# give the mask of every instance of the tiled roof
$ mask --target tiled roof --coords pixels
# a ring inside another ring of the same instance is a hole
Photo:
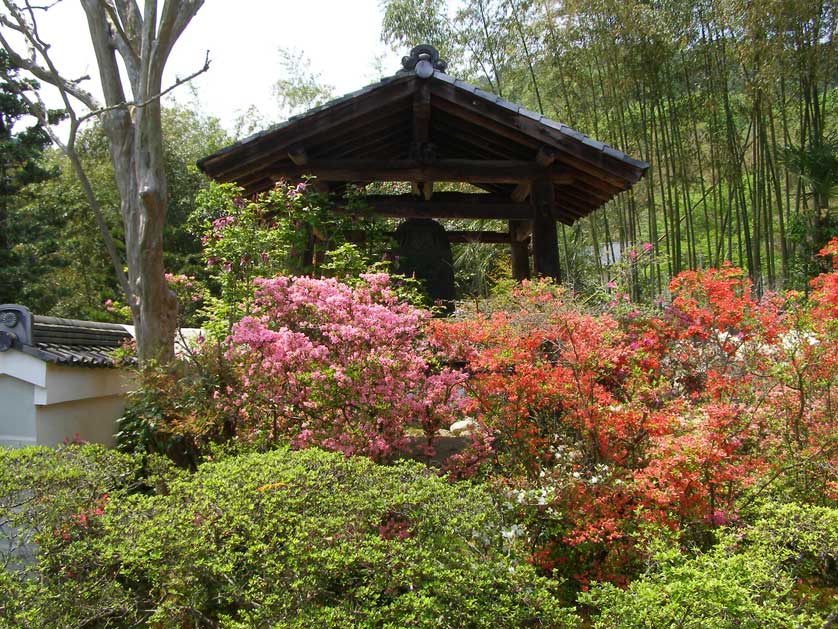
[[[618,160],[643,171],[649,168],[649,163],[636,159],[617,149],[596,140],[568,126],[550,119],[543,115],[525,108],[438,70],[435,70],[432,76],[436,80],[452,85],[456,88],[556,130],[566,137],[581,142]],[[237,149],[263,137],[271,136],[278,131],[291,126],[298,121],[374,91],[403,77],[415,75],[414,71],[402,71],[393,76],[386,77],[377,82],[334,99],[242,139],[196,162],[201,170],[205,170],[205,164],[214,159],[233,152]]]
[[[122,325],[116,324],[76,320],[34,315],[33,319],[31,344],[23,345],[22,351],[48,362],[71,366],[110,367],[114,366],[113,351],[132,339],[131,335]]]
[[[239,148],[259,139],[268,137],[279,131],[292,126],[298,121],[356,98],[371,92],[385,85],[392,83],[401,76],[398,75],[383,78],[379,81],[333,99],[299,114],[292,116],[286,120],[254,133],[227,146],[206,157],[197,160],[197,166],[206,173],[205,164],[214,159],[234,152]]]
[[[49,363],[71,366],[102,367],[115,367],[113,351],[132,339],[132,335],[123,325],[34,315],[25,307],[18,304],[2,304],[0,308],[0,351],[15,349]]]

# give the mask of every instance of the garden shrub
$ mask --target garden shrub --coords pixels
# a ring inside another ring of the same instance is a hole
[[[90,583],[82,584],[67,579],[69,555],[60,551],[90,537],[98,527],[97,522],[108,502],[138,488],[138,461],[133,457],[96,445],[71,444],[57,449],[38,447],[15,449],[0,448],[0,560],[5,568],[0,574],[0,627],[65,627],[73,624],[57,620],[64,614],[55,615],[55,622],[45,620],[58,605],[72,605],[77,608],[71,614],[78,619],[83,618],[89,599],[99,600],[109,587],[107,580],[100,583],[101,591],[91,591]],[[63,601],[55,600],[59,594]]]
[[[112,493],[136,485],[138,467],[135,458],[92,444],[71,444],[59,448],[31,447],[16,449],[0,448],[0,554],[0,561],[7,565],[13,556],[20,558],[26,566],[31,564],[27,546],[31,551],[38,539],[54,535],[75,518],[103,504]]]
[[[753,518],[753,523],[740,532],[747,544],[764,547],[765,552],[780,561],[793,576],[814,585],[832,587],[838,585],[838,508],[823,507],[796,503],[782,504],[770,502],[760,506]]]
[[[622,591],[611,584],[596,584],[578,600],[598,609],[595,627],[662,627],[671,626],[704,628],[777,627],[823,627],[827,616],[838,607],[838,597],[833,586],[838,582],[838,509],[800,504],[784,504],[767,502],[750,514],[752,522],[721,530],[717,543],[706,553],[687,552],[674,543],[658,538],[652,541],[646,572]]]
[[[506,525],[486,490],[467,484],[452,485],[415,462],[382,467],[363,457],[348,457],[315,449],[293,451],[279,449],[267,453],[244,455],[204,464],[194,473],[172,479],[163,495],[132,495],[110,500],[83,532],[52,547],[49,561],[38,565],[39,575],[33,602],[43,603],[22,626],[127,626],[180,627],[552,627],[575,626],[575,615],[554,596],[551,580],[538,576],[528,562],[516,560],[516,550],[503,534]]]
[[[162,452],[183,465],[193,466],[212,444],[229,443],[261,450],[289,443],[298,448],[311,445],[386,461],[409,450],[432,457],[435,434],[461,417],[465,373],[445,366],[446,356],[425,334],[430,312],[405,302],[388,274],[364,274],[352,281],[284,276],[254,279],[255,293],[247,315],[233,325],[228,339],[201,338],[189,351],[167,366],[144,365],[139,375],[141,386],[130,394],[130,403],[120,423],[119,447],[130,452]]]
[[[235,413],[229,406],[213,402],[223,395],[226,400],[228,391],[242,392],[237,372],[225,357],[226,350],[219,341],[201,338],[189,351],[178,356],[165,366],[147,362],[137,373],[138,387],[129,393],[125,412],[118,422],[117,447],[125,452],[141,454],[149,453],[164,454],[183,467],[194,468],[211,444],[224,443],[236,437]]]
[[[824,617],[799,608],[791,593],[794,581],[790,574],[782,569],[775,555],[761,547],[738,553],[733,538],[723,538],[721,542],[706,553],[690,554],[673,545],[659,545],[653,553],[648,571],[623,590],[609,583],[595,584],[589,592],[580,595],[579,601],[593,606],[597,611],[593,625],[597,629],[682,627],[686,629],[761,629],[766,627],[787,628],[820,628],[824,622]]]
[[[551,284],[527,283],[505,298],[500,308],[460,320],[435,322],[435,336],[465,364],[469,397],[464,410],[475,417],[482,429],[481,449],[460,459],[468,463],[466,473],[490,464],[495,482],[519,517],[536,562],[544,568],[576,579],[580,585],[606,578],[623,585],[644,566],[643,527],[650,523],[679,532],[684,542],[704,547],[711,545],[713,528],[738,522],[740,508],[766,497],[831,505],[838,496],[833,470],[838,469],[838,434],[835,423],[835,392],[838,381],[838,327],[833,316],[838,297],[837,271],[814,279],[809,299],[794,293],[757,298],[745,273],[726,264],[720,269],[684,272],[671,281],[672,304],[657,313],[627,304],[602,314],[590,313]]]
[[[233,346],[227,354],[240,375],[242,390],[220,396],[223,408],[235,411],[241,439],[255,441],[286,441],[297,447],[315,445],[349,455],[362,454],[384,462],[407,448],[409,426],[421,430],[430,456],[437,431],[455,421],[463,401],[460,389],[466,375],[443,365],[444,356],[426,339],[425,326],[430,313],[398,300],[387,274],[368,274],[352,285],[335,280],[304,277],[257,279],[255,299],[251,311],[234,326],[230,340]]]
[[[313,182],[290,183],[281,180],[270,190],[249,198],[238,185],[213,183],[197,194],[195,213],[189,218],[193,229],[200,237],[211,294],[203,295],[205,325],[211,335],[221,341],[229,332],[230,326],[245,314],[252,297],[252,280],[258,277],[273,277],[280,274],[316,276],[351,270],[335,258],[326,263],[330,253],[354,236],[360,243],[352,249],[355,255],[350,267],[369,268],[382,261],[389,244],[385,222],[366,213],[348,190],[348,202],[357,212],[353,215],[332,212],[329,195],[317,191]]]

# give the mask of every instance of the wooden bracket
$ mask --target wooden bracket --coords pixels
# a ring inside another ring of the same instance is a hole
[[[300,146],[294,146],[288,150],[288,156],[291,160],[296,166],[305,166],[308,162],[308,156],[306,151],[304,147]]]
[[[530,194],[531,188],[531,184],[528,180],[527,182],[522,182],[517,184],[516,188],[512,191],[511,197],[512,201],[520,203],[525,201]]]

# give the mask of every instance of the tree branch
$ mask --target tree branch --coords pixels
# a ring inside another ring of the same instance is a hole
[[[100,106],[96,98],[90,93],[78,86],[78,81],[67,80],[59,74],[49,58],[47,52],[48,47],[39,43],[21,22],[22,18],[14,6],[10,6],[9,0],[3,0],[5,6],[19,23],[13,23],[4,15],[0,15],[0,24],[24,35],[32,47],[44,57],[47,67],[40,66],[34,57],[30,59],[25,58],[18,54],[0,31],[0,44],[8,55],[13,65],[30,73],[38,79],[54,86],[64,93],[70,95],[90,109],[95,109]]]
[[[90,34],[99,70],[102,87],[106,105],[113,105],[126,101],[125,95],[113,46],[111,46],[111,38],[105,12],[101,10],[102,6],[100,0],[80,0],[87,17]],[[88,109],[98,109],[99,105]]]
[[[164,4],[154,49],[152,61],[156,67],[162,70],[175,43],[179,38],[188,24],[203,4],[204,0],[164,0]]]
[[[203,67],[184,78],[177,78],[173,84],[156,94],[140,102],[122,102],[111,106],[103,107],[85,114],[78,119],[80,123],[97,116],[110,111],[134,108],[141,108],[153,102],[158,100],[181,85],[190,81],[200,75],[208,71],[210,66],[209,51],[207,51]]]
[[[140,58],[137,50],[141,43],[136,36],[136,32],[129,34],[129,30],[134,30],[136,26],[135,21],[137,17],[130,13],[126,15],[120,14],[113,4],[113,0],[102,0],[102,6],[108,17],[114,33],[114,43],[124,61],[129,78],[133,85],[136,81],[139,71]],[[142,17],[139,15],[139,24],[142,25]]]

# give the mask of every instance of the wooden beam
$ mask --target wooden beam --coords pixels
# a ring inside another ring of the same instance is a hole
[[[531,184],[528,180],[527,182],[518,183],[516,187],[511,194],[510,197],[513,201],[518,202],[524,202],[530,194]]]
[[[450,192],[437,192],[430,202],[411,194],[401,195],[370,195],[361,199],[361,206],[371,213],[385,217],[402,218],[452,218],[475,219],[508,219],[512,218],[525,220],[533,216],[529,204],[511,202],[502,196],[489,194]],[[336,206],[334,211],[359,213],[344,206]]]
[[[480,127],[468,122],[449,115],[437,115],[434,119],[434,136],[437,146],[450,148],[462,154],[466,148],[466,154],[489,159],[528,159],[533,152],[529,149],[518,145],[494,134],[481,133]]]
[[[423,181],[501,183],[518,183],[524,180],[538,178],[560,185],[573,184],[574,177],[563,169],[544,169],[531,162],[515,160],[489,160],[441,159],[429,164],[414,160],[386,160],[348,159],[344,160],[312,160],[304,167],[286,163],[274,165],[270,170],[275,178],[293,179],[308,174],[332,181]]]
[[[362,143],[385,136],[393,136],[397,131],[403,131],[403,135],[408,135],[408,131],[403,129],[405,125],[405,121],[409,115],[409,107],[403,105],[399,102],[397,107],[393,107],[373,118],[366,117],[352,124],[328,134],[311,138],[305,143],[311,156],[321,156],[326,155],[336,158],[359,147],[359,138],[363,138]]]
[[[529,240],[533,231],[532,221],[511,221],[509,226],[511,239],[515,242],[525,242]]]
[[[430,140],[430,118],[431,114],[430,95],[430,85],[426,82],[422,82],[416,91],[414,96],[413,107],[413,140],[415,144],[420,145],[427,144]]]
[[[557,158],[556,152],[542,147],[538,152],[535,159],[537,165],[545,169],[550,167]],[[531,193],[531,181],[524,181],[519,183],[510,195],[512,200],[516,202],[524,202]]]
[[[532,221],[510,220],[509,224],[512,270],[512,275],[515,280],[522,281],[531,278],[530,271],[529,248],[527,243],[521,236],[524,231],[528,232],[532,232]]]
[[[509,244],[510,240],[510,234],[506,232],[475,230],[447,230],[446,235],[450,243],[460,244],[465,243],[504,244]],[[361,243],[365,241],[366,235],[362,230],[346,232],[345,237],[350,242]],[[391,238],[395,238],[395,232],[386,232],[385,235]],[[525,246],[527,243],[520,243]]]
[[[339,146],[335,145],[321,150],[318,155],[327,155],[329,159],[349,159],[362,157],[369,158],[375,151],[388,146],[392,146],[392,152],[386,156],[391,157],[399,154],[399,150],[409,141],[409,136],[397,129],[387,128],[376,132],[370,132],[361,139],[355,138],[353,142]]]
[[[557,154],[555,151],[542,147],[538,152],[536,156],[536,162],[540,167],[546,168],[553,164],[557,158]]]
[[[449,242],[454,243],[474,243],[497,244],[509,244],[510,240],[510,234],[506,232],[489,231],[477,230],[479,231],[461,230],[447,230],[446,232]]]

